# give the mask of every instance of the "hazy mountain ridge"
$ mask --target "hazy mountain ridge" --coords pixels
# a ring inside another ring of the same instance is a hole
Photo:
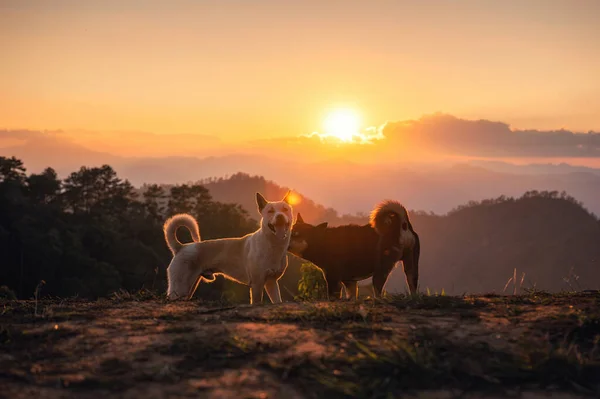
[[[17,145],[13,143],[0,149],[2,155],[14,155],[23,160],[29,171],[39,172],[48,165],[53,165],[59,176],[65,176],[82,165],[93,166],[109,164],[122,176],[137,186],[147,183],[185,183],[215,177],[226,177],[241,172],[261,176],[302,193],[316,202],[344,213],[368,212],[374,204],[384,198],[400,199],[409,209],[431,211],[442,214],[463,203],[506,195],[519,196],[530,190],[566,191],[595,213],[600,215],[600,169],[588,168],[563,164],[557,165],[543,164],[517,165],[492,160],[450,161],[435,163],[392,163],[389,158],[382,158],[381,164],[366,163],[344,157],[342,153],[332,154],[332,159],[317,161],[305,159],[300,149],[297,157],[287,159],[276,151],[267,156],[247,152],[201,158],[186,156],[158,157],[123,157],[89,149],[62,136],[30,131],[6,131],[0,131],[0,142],[21,137],[25,142]]]
[[[565,162],[562,162],[558,164],[546,163],[531,163],[524,165],[517,165],[507,162],[487,160],[471,160],[467,162],[472,165],[480,166],[486,169],[500,172],[520,174],[558,174],[581,173],[590,173],[596,175],[600,175],[600,169],[596,168],[581,166],[571,165]]]
[[[516,267],[519,284],[525,272],[523,288],[535,288],[553,291],[589,288],[596,286],[599,280],[600,248],[597,244],[600,239],[600,222],[571,198],[554,193],[531,193],[517,199],[503,199],[466,206],[443,217],[414,214],[412,220],[422,239],[421,277],[422,285],[454,293],[495,291],[500,293]],[[397,272],[390,282],[391,286],[404,288]],[[571,279],[565,283],[564,278]]]

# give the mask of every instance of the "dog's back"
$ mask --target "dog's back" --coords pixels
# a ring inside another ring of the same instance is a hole
[[[375,230],[368,225],[361,226],[355,225],[345,225],[340,227],[326,228],[319,237],[307,237],[307,247],[302,256],[323,269],[326,274],[333,275],[342,280],[360,280],[372,276],[374,265],[377,259],[377,248],[379,237]]]

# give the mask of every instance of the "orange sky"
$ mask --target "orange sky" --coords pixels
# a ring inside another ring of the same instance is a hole
[[[600,2],[594,0],[566,1],[541,0],[519,1],[421,1],[381,0],[374,2],[346,0],[289,2],[272,0],[153,1],[1,0],[0,5],[0,128],[117,130],[218,135],[222,140],[238,140],[306,134],[319,129],[329,107],[343,105],[358,108],[365,126],[380,125],[386,121],[416,118],[438,110],[465,118],[482,118],[505,121],[517,128],[600,130]]]

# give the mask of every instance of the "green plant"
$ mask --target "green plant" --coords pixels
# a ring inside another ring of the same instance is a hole
[[[16,300],[17,298],[15,292],[9,288],[5,285],[1,285],[3,286],[0,286],[0,299]]]
[[[311,263],[302,263],[300,270],[301,276],[298,285],[298,294],[297,298],[301,300],[318,300],[327,298],[327,285],[322,270]]]
[[[426,289],[426,295],[429,296],[446,296],[445,290],[446,289],[442,288],[441,293],[438,293],[436,289],[435,293],[432,292],[428,286]],[[420,295],[418,293],[414,295],[418,295],[416,296]]]

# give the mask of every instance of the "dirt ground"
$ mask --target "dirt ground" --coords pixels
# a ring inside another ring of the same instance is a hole
[[[0,398],[90,398],[94,397],[129,398],[197,397],[206,398],[268,398],[359,397],[364,398],[412,397],[435,398],[468,397],[600,397],[600,293],[558,294],[532,293],[524,296],[489,296],[467,297],[425,296],[416,297],[394,296],[381,300],[285,303],[280,305],[238,306],[196,301],[170,303],[161,298],[123,295],[99,301],[65,300],[18,301],[0,300]]]

